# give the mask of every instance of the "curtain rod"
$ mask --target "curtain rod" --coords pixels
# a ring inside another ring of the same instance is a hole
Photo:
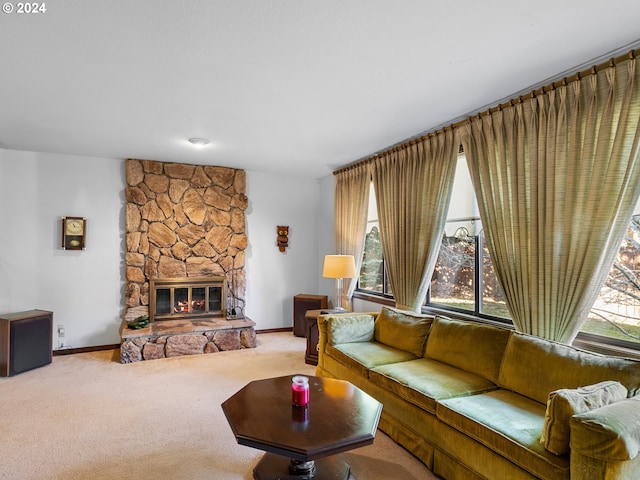
[[[594,74],[605,69],[628,60],[636,58],[640,55],[640,49],[632,49],[628,53],[618,56],[584,70],[580,71],[544,86],[535,88],[530,92],[513,98],[508,101],[500,103],[483,111],[467,116],[463,119],[431,132],[424,134],[418,134],[417,136],[407,139],[359,160],[333,171],[333,176],[371,162],[377,158],[392,152],[401,150],[409,146],[423,141],[451,129],[456,129],[468,123],[473,119],[492,114],[500,110],[523,102],[536,96],[553,90],[560,87]]]

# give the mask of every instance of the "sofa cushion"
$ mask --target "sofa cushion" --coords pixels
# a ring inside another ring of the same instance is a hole
[[[374,332],[374,317],[370,314],[341,314],[329,317],[328,322],[328,327],[327,331],[329,344],[333,345],[345,343],[360,342],[367,342],[373,340]]]
[[[625,461],[637,457],[640,447],[640,417],[638,413],[640,406],[640,396],[619,401],[600,408],[576,415],[571,418],[571,449],[576,451],[583,455],[607,461]]]
[[[600,355],[545,339],[514,332],[508,341],[497,384],[545,404],[550,392],[565,388],[576,388],[608,380],[617,380],[627,388],[631,397],[640,393],[640,362],[618,357]]]
[[[490,390],[497,388],[495,384],[474,374],[437,361],[425,358],[385,365],[373,368],[368,374],[371,381],[429,412],[435,414],[437,400],[463,395],[469,395]]]
[[[375,340],[388,346],[409,352],[418,357],[423,356],[425,342],[433,321],[433,316],[423,315],[384,306],[375,321]]]
[[[493,391],[467,397],[459,397],[443,400],[438,403],[436,411],[438,419],[476,440],[539,478],[565,480],[569,477],[570,460],[568,455],[555,455],[547,451],[539,442],[544,421],[545,405],[510,391],[500,389]]]
[[[562,454],[569,453],[570,427],[570,420],[573,415],[586,412],[623,399],[627,397],[627,388],[615,381],[605,381],[597,384],[575,389],[562,389],[550,393],[545,414],[545,420],[540,441],[545,448],[555,454]]]
[[[358,342],[356,343],[345,343],[333,346],[327,345],[326,350],[326,354],[363,376],[368,378],[370,369],[384,364],[400,362],[416,359],[416,356],[406,351],[397,349],[383,344],[372,342]]]
[[[437,316],[431,329],[426,347],[425,356],[476,374],[493,382],[497,383],[501,362],[507,342],[511,334],[510,330],[474,322],[455,320]]]

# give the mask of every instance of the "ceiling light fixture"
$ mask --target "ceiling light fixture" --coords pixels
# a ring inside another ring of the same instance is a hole
[[[209,144],[209,140],[205,139],[206,138],[201,138],[193,137],[195,138],[190,138],[188,141],[196,148],[202,148],[206,145]]]

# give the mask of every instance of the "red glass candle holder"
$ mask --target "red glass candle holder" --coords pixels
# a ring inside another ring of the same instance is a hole
[[[309,381],[308,377],[298,375],[293,377],[292,382],[292,403],[297,406],[306,406],[309,401]]]

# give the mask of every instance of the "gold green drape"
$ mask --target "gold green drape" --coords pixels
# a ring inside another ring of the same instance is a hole
[[[471,173],[489,248],[497,275],[517,330],[566,343],[572,342],[592,307],[612,265],[640,192],[639,124],[640,112],[639,75],[635,59],[631,59],[489,114],[474,118],[461,128],[461,139]]]
[[[437,258],[451,195],[456,165],[459,141],[453,131],[449,130],[430,136],[384,154],[371,163],[373,181],[376,197],[383,253],[392,290],[398,308],[419,311],[424,300]]]
[[[335,181],[335,204],[336,246],[338,254],[347,255],[353,255],[356,263],[356,272],[360,271],[362,261],[367,220],[369,196],[371,177],[369,165],[363,164],[336,174]],[[350,310],[352,296],[359,278],[343,279],[342,298],[340,302]]]

